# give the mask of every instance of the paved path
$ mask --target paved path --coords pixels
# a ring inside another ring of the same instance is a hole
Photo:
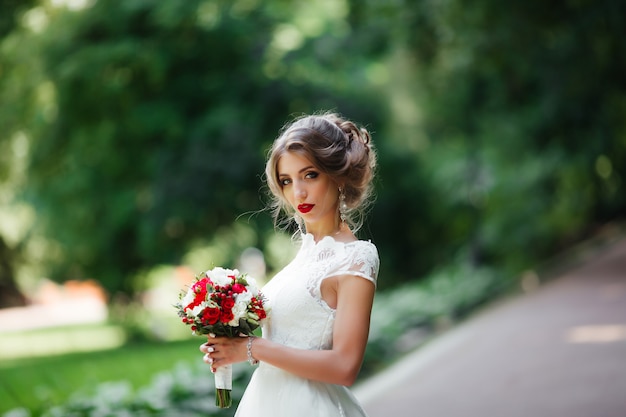
[[[382,374],[355,388],[355,393],[371,417],[626,417],[626,238],[609,246],[591,259],[561,274],[532,293],[499,302],[424,346]]]

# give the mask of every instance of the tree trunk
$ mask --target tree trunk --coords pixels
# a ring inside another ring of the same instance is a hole
[[[5,242],[3,238],[0,235],[0,308],[22,306],[26,305],[26,298],[20,291],[15,281],[15,277],[13,265],[14,257],[14,253]]]

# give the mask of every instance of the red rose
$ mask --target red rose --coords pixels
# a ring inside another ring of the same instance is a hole
[[[246,287],[244,285],[237,283],[232,286],[232,290],[233,292],[238,294],[247,291]]]
[[[192,287],[193,292],[194,290],[195,296],[193,302],[188,305],[187,308],[192,308],[199,305],[206,299],[207,291],[207,287],[208,281],[206,278],[196,282]]]
[[[224,310],[223,312],[222,310],[220,317],[220,321],[225,324],[229,322],[234,319],[234,315],[231,310]]]
[[[190,305],[191,308],[195,307],[199,305],[203,302],[205,301],[206,293],[197,293],[193,301]]]
[[[202,317],[202,321],[207,324],[210,325],[217,323],[220,318],[220,310],[217,308],[208,308],[204,310]]]
[[[206,293],[207,289],[207,285],[211,284],[210,283],[210,279],[209,281],[208,278],[203,278],[194,283],[192,287],[194,291],[194,292],[199,293],[197,292],[202,292]]]
[[[223,309],[227,310],[231,310],[234,307],[235,303],[234,299],[229,297],[224,299],[223,299],[221,304]]]

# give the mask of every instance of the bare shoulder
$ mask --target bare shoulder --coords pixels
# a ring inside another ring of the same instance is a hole
[[[373,282],[356,275],[350,274],[343,274],[334,277],[334,284],[339,298],[343,294],[350,298],[362,298],[368,299],[373,298],[375,291],[375,286]]]

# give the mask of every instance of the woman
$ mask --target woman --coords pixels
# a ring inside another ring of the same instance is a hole
[[[263,328],[263,338],[210,338],[200,348],[213,371],[221,366],[247,360],[252,364],[261,363],[252,377],[236,413],[239,417],[314,416],[366,416],[347,387],[353,384],[361,367],[369,331],[370,317],[379,265],[377,249],[370,241],[357,240],[354,234],[360,224],[362,211],[368,201],[376,160],[369,133],[335,114],[304,116],[285,127],[271,148],[266,167],[266,180],[275,200],[275,217],[284,211],[298,222],[302,235],[301,247],[295,258],[264,287],[263,292],[272,308],[270,316]]]

